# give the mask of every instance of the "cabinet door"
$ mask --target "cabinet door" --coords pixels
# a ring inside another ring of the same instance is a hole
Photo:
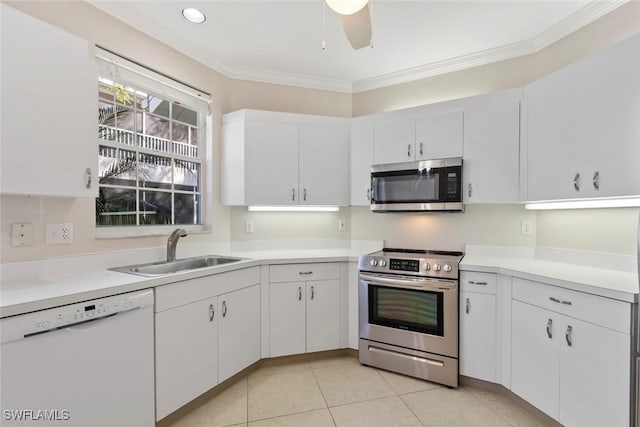
[[[637,160],[640,156],[640,129],[637,125],[637,118],[640,114],[640,90],[636,76],[640,74],[640,36],[635,36],[541,79],[525,88],[525,96],[528,119],[528,200],[536,200],[633,195],[640,194],[640,170],[637,166]],[[597,171],[599,191],[594,188],[593,179]],[[579,191],[575,189],[573,181],[577,174]]]
[[[91,56],[88,42],[5,5],[0,5],[2,68],[0,96],[2,119],[1,140],[2,144],[0,192],[4,194],[25,194],[51,196],[86,197],[97,197],[97,167],[98,159],[97,136],[97,72],[94,58]],[[90,184],[86,169],[93,175]]]
[[[582,321],[563,316],[563,324],[558,337],[561,341],[560,360],[560,415],[559,420],[564,426],[629,426],[630,378],[630,336]]]
[[[381,122],[374,125],[374,164],[379,164],[415,161],[415,119],[406,119],[404,120]]]
[[[483,96],[476,100],[465,110],[464,121],[464,153],[463,188],[464,202],[468,204],[479,203],[516,203],[518,199],[519,169],[520,103],[520,91]]]
[[[511,390],[515,393],[553,418],[557,419],[559,411],[559,343],[564,337],[556,314],[551,312],[513,299],[512,304],[512,355]]]
[[[467,292],[460,292],[460,374],[491,382],[496,382],[496,295]]]
[[[415,148],[417,160],[449,158],[454,157],[462,157],[463,153],[463,111],[457,112],[450,112],[435,114],[419,117],[416,119],[415,130]]]
[[[219,381],[222,382],[260,359],[261,355],[260,338],[260,284],[250,287],[218,296],[219,330],[218,340],[219,354],[219,363],[218,367]]]
[[[371,123],[353,121],[351,127],[350,150],[350,172],[351,176],[350,183],[350,205],[355,206],[368,206],[370,202],[371,180],[370,175],[373,162],[373,152],[374,128]]]
[[[156,376],[156,419],[159,420],[218,384],[218,321],[220,314],[217,308],[217,297],[214,297],[157,313],[155,318]]]
[[[299,188],[300,192],[299,203],[305,205],[330,205],[345,206],[349,204],[349,149],[348,128],[345,121],[345,126],[323,125],[324,126],[300,125],[299,130]]]
[[[306,287],[304,282],[288,282],[286,283],[271,283],[269,291],[269,341],[270,357],[275,357],[287,355],[306,353],[306,320],[305,316],[306,294]]]
[[[292,124],[268,122],[253,121],[246,123],[245,134],[245,205],[297,205],[299,200],[298,187],[298,127]]]
[[[325,350],[336,349],[340,347],[341,306],[340,289],[340,280],[326,280],[324,281],[314,281],[306,283],[307,312],[306,316],[307,332],[306,348],[307,352],[312,352]]]

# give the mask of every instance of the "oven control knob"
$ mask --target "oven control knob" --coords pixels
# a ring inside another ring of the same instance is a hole
[[[451,272],[452,270],[452,269],[451,265],[447,264],[444,264],[443,269],[446,272]]]
[[[381,267],[385,267],[387,263],[386,262],[385,260],[380,260],[379,262],[379,266]]]
[[[374,267],[378,265],[378,261],[374,259],[373,258],[370,262],[370,264],[373,268]]]
[[[440,265],[436,263],[436,264],[433,265],[433,270],[435,271],[439,271],[441,270],[441,266]]]
[[[424,268],[425,271],[429,271],[431,267],[429,263],[425,263]]]

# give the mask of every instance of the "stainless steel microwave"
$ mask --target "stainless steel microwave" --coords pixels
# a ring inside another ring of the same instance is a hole
[[[443,159],[378,165],[371,166],[371,210],[375,212],[408,212],[439,211],[462,212],[464,208],[462,201],[462,158]]]

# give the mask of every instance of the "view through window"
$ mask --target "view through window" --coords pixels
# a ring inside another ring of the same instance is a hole
[[[99,81],[98,126],[99,156],[99,195],[96,201],[96,226],[170,225],[201,224],[201,154],[202,114],[166,97],[156,95],[124,83],[101,77]]]

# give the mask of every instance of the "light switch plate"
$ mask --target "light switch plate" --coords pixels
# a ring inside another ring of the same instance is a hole
[[[341,218],[338,222],[338,230],[341,231],[346,231],[346,220],[342,219]]]
[[[11,225],[11,245],[16,247],[29,246],[33,246],[33,224],[29,223],[16,223]]]
[[[254,231],[254,224],[253,220],[246,220],[245,225],[245,232],[248,233],[253,233]]]

